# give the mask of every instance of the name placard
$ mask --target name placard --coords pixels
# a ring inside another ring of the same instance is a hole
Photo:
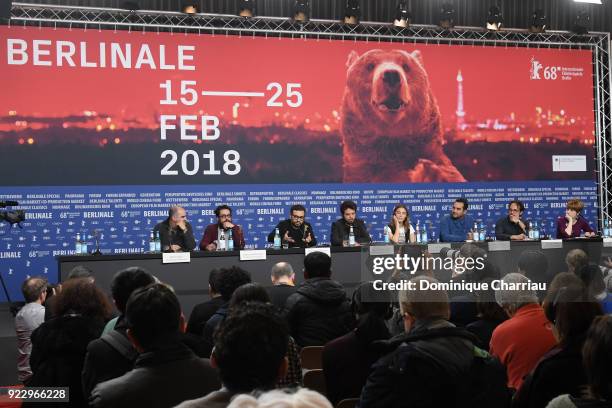
[[[511,247],[510,241],[493,241],[488,243],[488,250],[491,251],[508,251],[512,248]]]
[[[560,239],[552,239],[550,240],[542,240],[541,243],[541,248],[544,249],[558,249],[563,247],[563,241]]]
[[[240,253],[240,261],[265,260],[266,260],[266,250],[241,250]]]
[[[190,263],[190,252],[175,252],[171,253],[163,253],[162,256],[162,263],[164,264],[181,263]]]

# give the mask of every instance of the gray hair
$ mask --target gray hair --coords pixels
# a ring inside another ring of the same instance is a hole
[[[514,311],[526,304],[537,303],[538,299],[536,291],[525,287],[531,282],[527,277],[519,273],[509,273],[502,278],[500,285],[509,284],[512,286],[516,286],[516,289],[505,288],[503,287],[495,291],[495,297],[496,301],[501,307],[508,308]]]
[[[274,265],[271,270],[271,275],[274,279],[278,279],[284,276],[291,277],[294,273],[294,271],[290,263],[286,262],[279,262]]]
[[[325,396],[315,391],[304,388],[300,388],[295,392],[289,392],[282,390],[274,390],[263,393],[256,398],[252,395],[244,394],[236,396],[227,407],[230,408],[323,408],[332,408],[332,406]]]

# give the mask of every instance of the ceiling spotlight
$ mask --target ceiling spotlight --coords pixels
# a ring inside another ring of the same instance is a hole
[[[185,2],[184,4],[183,2],[181,9],[182,13],[189,14],[194,14],[198,13],[198,6],[196,3],[192,2]]]
[[[589,13],[585,10],[581,10],[576,14],[573,25],[572,31],[577,34],[583,35],[588,33],[590,25],[590,17]]]
[[[305,22],[310,21],[310,0],[295,0],[293,11],[293,17],[294,21]]]
[[[547,23],[547,17],[543,9],[536,9],[532,15],[530,24],[529,31],[533,33],[542,33],[546,31]]]
[[[503,23],[503,18],[501,10],[498,6],[493,5],[489,8],[488,15],[486,23],[486,28],[491,31],[499,31]]]
[[[408,7],[407,0],[399,0],[397,5],[395,18],[393,23],[395,27],[400,27],[405,28],[409,26],[411,21],[411,14]]]
[[[455,17],[456,13],[453,5],[449,3],[444,3],[441,7],[439,17],[439,26],[445,29],[449,29],[454,27],[455,23]]]
[[[242,17],[254,17],[256,14],[256,0],[239,0],[239,2],[238,15]]]
[[[344,24],[358,24],[360,19],[360,0],[346,0],[346,4],[344,18]]]

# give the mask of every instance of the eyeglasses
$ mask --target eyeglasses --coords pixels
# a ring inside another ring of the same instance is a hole
[[[304,220],[305,218],[305,216],[299,216],[291,215],[292,218],[298,220]]]
[[[221,214],[218,216],[221,220],[221,218],[230,218],[231,216],[231,214]]]
[[[515,209],[511,208],[507,211],[512,212],[520,212],[520,211],[519,209]]]

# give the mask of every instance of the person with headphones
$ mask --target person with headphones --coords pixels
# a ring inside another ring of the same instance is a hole
[[[358,398],[369,374],[371,365],[379,359],[383,354],[372,346],[375,341],[386,340],[391,337],[385,321],[392,316],[393,311],[388,292],[382,291],[376,291],[373,287],[372,282],[363,282],[353,293],[351,304],[351,309],[357,320],[357,325],[355,329],[343,336],[331,341],[324,346],[322,357],[326,383],[327,396],[333,405],[346,398]]]

